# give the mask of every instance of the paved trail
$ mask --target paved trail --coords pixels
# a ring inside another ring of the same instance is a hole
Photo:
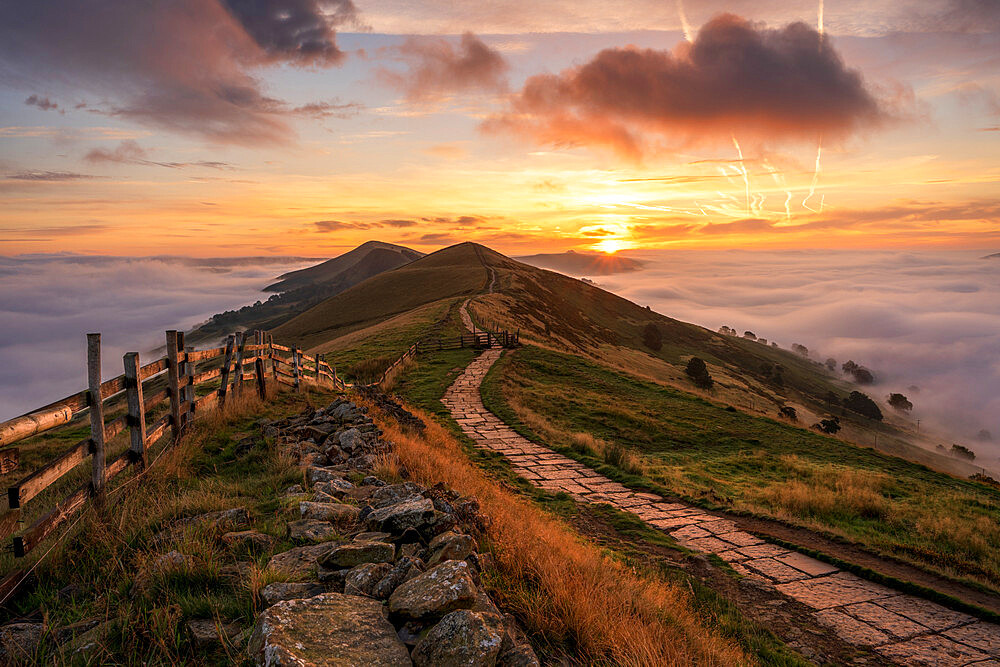
[[[812,608],[817,622],[829,627],[846,642],[856,645],[872,647],[887,659],[906,665],[1000,667],[1000,627],[914,596],[907,595],[863,579],[805,555],[770,544],[739,528],[734,521],[710,515],[698,508],[681,503],[669,502],[654,494],[634,492],[575,461],[521,437],[484,407],[480,395],[480,383],[504,350],[491,348],[476,357],[441,399],[465,433],[478,445],[502,453],[518,473],[538,487],[553,491],[565,491],[581,502],[603,502],[635,515],[694,551],[717,554],[741,574],[773,584],[778,591]],[[471,325],[463,304],[462,320]]]

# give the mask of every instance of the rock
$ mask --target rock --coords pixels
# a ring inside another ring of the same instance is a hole
[[[283,496],[293,496],[303,494],[304,490],[302,486],[298,484],[289,487],[284,491]]]
[[[446,560],[464,560],[474,552],[475,542],[471,536],[448,531],[437,536],[431,540],[428,549],[431,555],[427,561],[428,567],[433,567]]]
[[[76,636],[72,639],[59,647],[60,655],[63,662],[69,664],[101,664],[98,657],[106,644],[106,636],[115,626],[115,621],[108,620],[98,624],[89,630]],[[0,651],[0,664],[6,664],[3,659],[2,651]]]
[[[308,582],[274,582],[264,587],[261,591],[261,597],[268,606],[270,606],[285,600],[309,598],[326,592],[326,588],[316,583]]]
[[[40,623],[11,623],[0,627],[0,664],[32,663],[39,644],[46,631],[45,625]]]
[[[278,428],[272,425],[267,425],[263,427],[263,436],[269,440],[274,440],[281,434]]]
[[[241,632],[238,625],[231,623],[218,623],[213,619],[193,619],[186,624],[195,648],[204,649],[213,647],[221,642],[221,637],[225,636],[227,640],[232,640]]]
[[[417,667],[495,666],[503,638],[500,617],[466,610],[458,610],[445,615],[415,647],[412,653],[413,664]]]
[[[471,553],[466,559],[469,563],[475,567],[477,571],[481,573],[494,569],[495,567],[494,561],[492,555],[488,553]]]
[[[457,525],[457,519],[454,515],[434,510],[431,517],[422,524],[419,528],[420,532],[427,537],[433,537],[450,530]]]
[[[328,431],[318,426],[308,425],[307,426],[299,427],[295,432],[297,436],[303,439],[310,440],[318,444],[322,443],[332,430],[332,425]]]
[[[299,459],[299,465],[311,470],[311,469],[323,466],[327,461],[327,457],[320,452],[310,451],[301,455]]]
[[[387,533],[374,531],[360,533],[354,536],[352,540],[361,542],[370,541],[390,541],[392,536]]]
[[[328,543],[297,547],[273,556],[268,563],[268,569],[285,574],[291,578],[298,578],[314,574],[317,566],[317,559],[322,555],[330,551],[332,545]]]
[[[375,587],[390,571],[393,567],[388,563],[382,562],[380,563],[365,563],[351,568],[345,578],[344,589],[344,594],[371,596]]]
[[[399,555],[422,560],[425,554],[426,550],[421,543],[417,542],[402,544],[399,548]]]
[[[372,494],[371,499],[372,506],[376,509],[379,509],[406,501],[415,500],[421,497],[424,490],[421,486],[411,482],[382,486]]]
[[[289,538],[296,540],[302,540],[315,542],[324,541],[329,541],[337,537],[337,530],[332,524],[326,521],[319,521],[307,519],[291,522],[287,525]]]
[[[476,597],[476,588],[470,575],[468,564],[463,561],[447,561],[401,584],[392,594],[389,599],[389,610],[391,614],[414,619],[423,619],[428,617],[441,616],[457,609],[466,609],[472,606]]]
[[[311,486],[319,482],[328,482],[334,480],[338,480],[342,479],[342,473],[325,467],[314,465],[310,465],[307,470],[307,481]]]
[[[304,600],[281,601],[259,615],[250,644],[250,653],[256,664],[270,667],[356,665],[365,665],[375,667],[404,667],[411,664],[406,647],[397,636],[395,630],[385,617],[382,604],[378,601],[335,593],[327,593]]]
[[[361,485],[366,486],[372,486],[381,487],[386,485],[386,482],[372,475],[369,475],[362,479]]]
[[[432,502],[428,499],[422,498],[416,499],[377,509],[370,513],[365,519],[366,525],[372,530],[394,533],[401,533],[407,528],[418,528],[423,526],[435,516]]]
[[[344,451],[350,453],[363,446],[364,442],[363,438],[360,432],[357,428],[350,428],[339,434],[339,447]]]
[[[248,527],[251,522],[249,514],[245,508],[233,508],[231,509],[211,512],[180,519],[174,522],[174,526],[184,526],[197,523],[206,523],[211,524],[220,529],[225,527],[232,528]]]
[[[240,550],[248,552],[263,552],[270,548],[273,544],[274,540],[271,536],[252,530],[225,533],[221,538],[221,542],[228,548],[232,550]]]
[[[377,457],[373,454],[362,454],[364,455],[357,456],[349,460],[348,464],[350,468],[358,470],[369,470],[374,467]]]
[[[252,436],[243,439],[239,441],[234,449],[234,455],[238,457],[245,455],[253,449],[259,442]]]
[[[345,461],[350,457],[335,444],[330,444],[328,443],[324,445],[323,454],[332,462],[341,461]]]
[[[395,548],[390,542],[355,542],[341,545],[336,547],[318,559],[319,564],[327,568],[351,568],[364,563],[389,563],[394,560]]]
[[[75,637],[83,634],[100,625],[102,621],[98,618],[92,618],[63,626],[54,632],[56,643],[63,644],[71,640]]]
[[[354,488],[352,483],[344,479],[338,478],[323,481],[315,484],[313,488],[317,492],[336,497],[340,497],[346,492]]]
[[[397,587],[409,578],[419,575],[423,569],[418,566],[418,561],[407,557],[403,557],[398,559],[394,565],[385,574],[371,589],[370,595],[378,599],[387,599]],[[416,568],[416,574],[411,573],[412,568]]]
[[[251,570],[254,564],[246,561],[236,561],[238,562],[222,565],[219,569],[219,573],[222,577],[239,582],[249,579]]]
[[[501,667],[540,667],[540,663],[526,636],[517,625],[514,619],[510,614],[503,615],[504,630],[503,639],[497,659],[497,665]]]
[[[344,523],[352,521],[356,519],[359,512],[358,508],[353,506],[336,503],[328,503],[306,502],[304,501],[299,503],[300,515],[305,519],[338,523]]]
[[[69,584],[58,591],[57,596],[58,599],[66,601],[75,599],[82,591],[81,587],[75,584]]]

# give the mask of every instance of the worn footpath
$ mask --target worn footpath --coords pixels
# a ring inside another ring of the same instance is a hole
[[[879,585],[802,554],[769,543],[739,528],[736,521],[714,516],[701,509],[680,502],[667,502],[655,494],[634,492],[580,463],[520,436],[483,406],[479,388],[487,372],[504,351],[490,348],[477,357],[447,391],[442,400],[464,432],[480,447],[502,453],[518,474],[542,489],[565,492],[582,502],[607,503],[620,510],[634,514],[653,527],[664,531],[684,546],[696,552],[716,554],[742,575],[755,579],[812,608],[816,622],[830,628],[843,640],[856,646],[871,647],[887,659],[904,665],[1000,667],[1000,626],[946,608],[938,604]],[[471,323],[463,306],[462,317],[470,327]]]

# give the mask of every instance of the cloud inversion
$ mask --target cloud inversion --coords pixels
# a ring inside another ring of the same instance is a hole
[[[606,48],[585,64],[556,73],[531,76],[505,113],[486,124],[487,129],[504,130],[527,136],[540,143],[565,146],[592,145],[607,147],[635,159],[650,151],[651,145],[729,142],[734,135],[764,140],[838,138],[886,120],[889,112],[867,87],[859,71],[848,69],[828,39],[803,23],[793,23],[781,29],[769,29],[728,13],[705,23],[693,43],[683,43],[672,51],[634,48]]]

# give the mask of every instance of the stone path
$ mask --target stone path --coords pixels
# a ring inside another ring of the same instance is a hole
[[[849,644],[873,648],[890,661],[905,665],[1000,667],[1000,627],[914,596],[905,595],[799,553],[770,544],[739,528],[734,521],[716,516],[689,505],[665,501],[658,495],[634,492],[582,464],[525,439],[484,408],[480,395],[480,383],[504,350],[491,348],[476,357],[441,399],[465,433],[478,445],[503,454],[518,473],[542,489],[566,492],[581,502],[604,502],[642,518],[647,524],[664,531],[690,550],[717,554],[739,573],[770,584],[789,597],[811,607],[818,623],[829,627]],[[463,305],[463,320],[472,325]]]

